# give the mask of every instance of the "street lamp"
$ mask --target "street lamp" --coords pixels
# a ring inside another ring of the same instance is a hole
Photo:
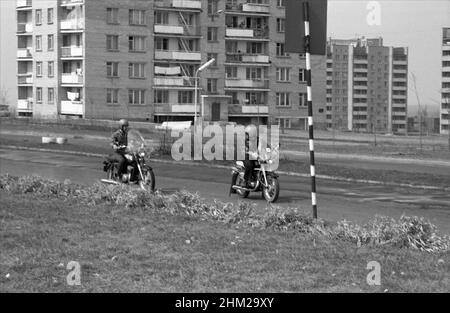
[[[216,61],[214,57],[207,62],[200,66],[195,73],[195,93],[194,102],[195,110],[194,121],[194,125],[198,124],[197,123],[197,116],[198,98],[198,82],[199,76],[198,78],[199,73],[211,65]]]

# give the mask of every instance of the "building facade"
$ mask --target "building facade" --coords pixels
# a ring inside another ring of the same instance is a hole
[[[158,122],[193,119],[195,110],[207,121],[235,122],[240,124],[259,123],[278,123],[287,128],[296,127],[307,130],[307,116],[305,59],[302,55],[285,53],[284,44],[284,30],[285,10],[283,0],[160,0],[156,1],[138,0],[38,0],[17,0],[18,76],[18,92],[17,115],[41,118],[77,118],[114,119],[121,117]],[[326,56],[312,56],[314,112],[318,126],[325,127],[325,104]],[[211,58],[217,59],[214,64],[198,74],[198,88],[195,83],[197,69]]]
[[[440,123],[440,130],[441,134],[449,134],[450,130],[450,28],[443,28],[442,56],[442,75],[441,98]]]
[[[327,128],[353,131],[372,132],[407,133],[408,57],[407,48],[383,47],[382,38],[370,39],[361,38],[349,40],[330,39],[327,48]]]

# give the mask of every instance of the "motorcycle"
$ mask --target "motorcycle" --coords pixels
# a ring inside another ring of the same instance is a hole
[[[257,155],[257,165],[254,170],[250,183],[250,190],[239,185],[244,181],[245,167],[242,161],[236,161],[236,167],[232,167],[232,179],[230,193],[236,193],[243,198],[247,198],[251,192],[262,192],[262,196],[268,203],[274,203],[278,200],[280,188],[278,177],[279,177],[275,172],[274,166],[275,162],[274,158],[277,157],[277,153],[278,147],[274,149],[268,148],[267,147],[265,155],[261,154]]]
[[[133,183],[139,184],[142,189],[151,191],[155,191],[155,176],[152,167],[147,164],[145,158],[146,156],[144,139],[143,138],[139,131],[132,129],[128,131],[128,146],[120,146],[119,149],[125,149],[125,156],[127,163],[127,169],[120,179],[118,172],[118,164],[111,155],[107,156],[104,161],[104,170],[106,173],[106,179],[102,179],[102,182],[112,184],[118,184],[122,183],[126,184]]]

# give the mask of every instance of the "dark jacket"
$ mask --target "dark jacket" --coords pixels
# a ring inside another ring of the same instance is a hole
[[[251,159],[249,154],[247,153],[250,152],[258,152],[256,151],[250,151],[250,147],[253,148],[255,148],[254,145],[250,146],[250,140],[246,138],[245,141],[245,160],[249,160]],[[257,137],[256,140],[256,148],[258,151],[260,142],[259,141],[259,137]]]
[[[114,149],[118,152],[121,152],[125,149],[120,149],[120,150],[114,147],[115,146],[128,146],[127,133],[125,132],[121,129],[120,129],[113,133],[112,138],[112,144]]]

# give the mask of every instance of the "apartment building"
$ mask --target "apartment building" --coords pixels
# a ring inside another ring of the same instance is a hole
[[[449,134],[450,130],[450,28],[443,28],[442,58],[442,79],[441,98],[440,123],[440,130],[441,134]]]
[[[287,54],[284,48],[284,31],[285,9],[283,0],[154,0],[103,0],[17,0],[18,76],[18,115],[42,118],[83,118],[116,119],[120,117],[157,122],[193,119],[195,110],[206,121],[236,122],[242,124],[255,123],[278,123],[287,128],[296,127],[307,129],[307,117],[305,57],[297,54]],[[325,104],[326,56],[314,56],[312,60],[314,112],[318,126],[325,127]],[[202,72],[197,72],[198,67],[213,58],[217,61]],[[199,79],[196,87],[196,72]]]
[[[327,128],[353,131],[372,132],[407,133],[408,53],[407,48],[384,47],[382,38],[369,39],[360,38],[350,40],[330,39],[327,48]]]

